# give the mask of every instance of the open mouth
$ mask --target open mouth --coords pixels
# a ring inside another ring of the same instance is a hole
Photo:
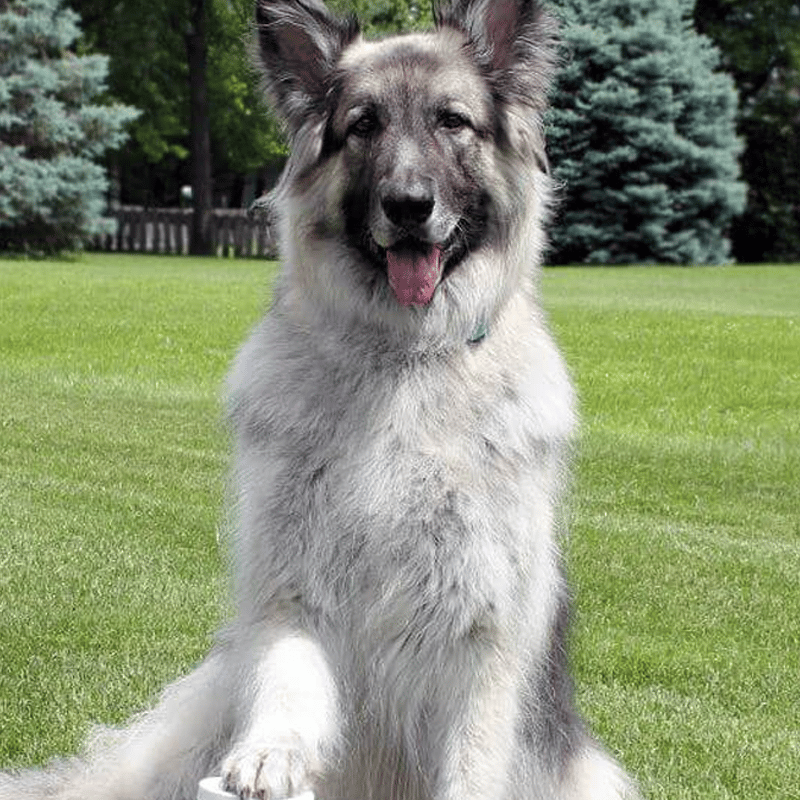
[[[431,301],[443,274],[443,249],[441,245],[411,240],[405,240],[397,243],[385,251],[388,281],[399,303],[404,306],[425,306]]]
[[[425,306],[431,302],[438,286],[462,259],[467,249],[461,246],[456,234],[446,241],[441,243],[432,243],[411,237],[401,239],[388,248],[381,247],[372,241],[373,258],[385,267],[389,284],[398,302],[404,306]]]
[[[488,232],[490,199],[487,194],[477,197],[440,239],[432,241],[417,230],[385,230],[383,225],[373,230],[363,212],[365,200],[361,195],[352,195],[345,204],[345,230],[350,243],[375,270],[379,281],[387,280],[398,303],[404,307],[424,307],[433,301],[437,289],[462,262],[483,245]],[[387,247],[380,243],[388,238],[391,244]],[[400,236],[392,242],[392,233]]]

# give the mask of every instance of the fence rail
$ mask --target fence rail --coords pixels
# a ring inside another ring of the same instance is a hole
[[[115,234],[97,236],[93,243],[94,249],[109,251],[178,254],[188,254],[190,250],[192,209],[147,209],[140,207],[123,206],[108,212],[108,216],[117,219],[117,229]],[[213,253],[219,256],[260,257],[275,258],[277,251],[270,227],[264,218],[251,218],[243,209],[216,209],[211,211],[209,221]]]

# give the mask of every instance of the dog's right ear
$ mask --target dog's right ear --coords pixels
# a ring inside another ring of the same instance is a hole
[[[320,0],[256,0],[256,19],[259,55],[265,71],[266,90],[294,133],[309,115],[324,111],[333,69],[341,52],[359,33],[358,25],[354,17],[342,20],[333,16]]]

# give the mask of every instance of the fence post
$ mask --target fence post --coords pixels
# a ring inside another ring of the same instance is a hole
[[[116,231],[112,234],[95,236],[90,245],[94,249],[119,252],[164,253],[186,255],[190,250],[193,213],[191,209],[166,208],[162,209],[147,209],[137,206],[121,206],[108,212],[108,216],[117,219]],[[213,245],[212,254],[224,257],[275,257],[275,248],[270,226],[263,216],[250,217],[245,209],[218,209],[211,212],[208,219],[209,237]]]

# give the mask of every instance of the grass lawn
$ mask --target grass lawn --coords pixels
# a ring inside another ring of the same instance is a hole
[[[649,800],[791,800],[800,785],[800,267],[551,269],[542,280],[546,305],[579,387],[584,423],[574,491],[570,570],[578,601],[575,654],[580,703],[599,735],[640,779]],[[239,342],[265,306],[272,265],[261,262],[89,254],[76,262],[0,262],[0,765],[29,764],[77,749],[90,721],[119,722],[205,653],[216,622],[224,615],[224,555],[217,543],[228,455],[220,401],[224,371]]]

